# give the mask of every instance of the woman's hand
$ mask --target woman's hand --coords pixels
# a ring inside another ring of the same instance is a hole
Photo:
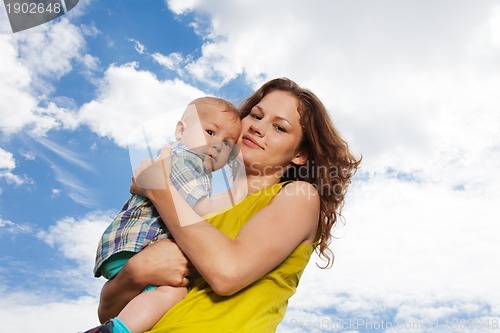
[[[161,150],[160,155],[154,160],[149,159],[143,160],[139,166],[134,171],[134,177],[132,177],[132,184],[130,188],[131,193],[148,197],[148,190],[155,189],[165,189],[170,185],[171,163],[171,150],[169,145],[165,145]]]
[[[152,284],[155,285],[165,285],[177,287],[180,286],[187,286],[189,283],[188,279],[191,275],[190,262],[184,254],[172,240],[168,239],[162,239],[146,247],[130,259],[124,269],[126,273],[137,283],[144,286]]]
[[[189,285],[189,278],[192,274],[191,264],[175,243],[168,239],[162,239],[148,246],[130,259],[116,277],[105,284],[101,292],[98,314],[101,322],[105,322],[111,318],[116,317],[129,301],[139,294],[148,285],[159,285],[180,286],[185,287]]]

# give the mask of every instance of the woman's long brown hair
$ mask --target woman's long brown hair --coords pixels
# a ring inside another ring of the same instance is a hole
[[[319,247],[319,254],[328,261],[323,268],[330,267],[333,263],[333,254],[329,247],[331,240],[331,230],[337,221],[342,218],[341,214],[347,189],[352,177],[358,169],[361,159],[356,159],[349,149],[347,143],[340,135],[334,126],[326,109],[317,96],[310,91],[299,86],[292,80],[285,78],[278,78],[267,82],[243,103],[240,109],[242,119],[248,115],[253,107],[266,95],[273,91],[278,90],[290,93],[297,98],[299,106],[300,120],[303,131],[303,136],[298,151],[305,153],[308,157],[308,161],[303,165],[294,165],[289,168],[281,180],[302,180],[311,183],[317,190],[320,196]]]

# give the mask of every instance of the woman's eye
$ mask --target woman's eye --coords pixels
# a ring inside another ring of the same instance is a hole
[[[213,134],[215,133],[211,130],[206,130],[206,133],[211,136],[215,135]]]
[[[259,115],[254,113],[251,113],[250,116],[255,119],[259,120],[263,118]]]
[[[287,131],[284,127],[279,125],[275,125],[276,130],[280,132],[287,132]]]

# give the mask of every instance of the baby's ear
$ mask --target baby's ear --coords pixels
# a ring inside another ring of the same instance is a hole
[[[181,120],[177,122],[175,132],[175,136],[176,140],[180,140],[181,139],[184,132],[186,128],[186,123],[182,120]]]

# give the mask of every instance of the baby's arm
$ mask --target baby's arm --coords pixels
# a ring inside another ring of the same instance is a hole
[[[132,333],[141,333],[151,329],[163,316],[169,310],[186,296],[188,288],[182,287],[161,286],[156,289],[141,293],[129,302],[125,308],[120,313],[118,317],[127,327]]]
[[[244,164],[241,161],[242,159],[241,154],[233,160],[230,165],[233,175],[233,185],[226,191],[210,196],[206,196],[198,200],[193,207],[193,209],[198,215],[203,216],[207,214],[224,210],[230,208],[244,198],[248,193]]]
[[[197,202],[193,207],[193,209],[198,215],[202,216],[211,213],[223,210],[223,209],[230,208],[234,203],[234,198],[232,201],[228,192],[224,191],[226,192],[219,193],[210,197],[207,196],[200,199]]]
[[[236,190],[236,184],[242,181],[234,182],[232,187],[226,191],[210,196],[212,185],[210,177],[208,177],[203,168],[196,159],[180,158],[174,154],[172,158],[171,180],[174,186],[180,194],[193,209],[200,216],[230,208],[237,202],[247,195],[245,190],[243,194]],[[243,176],[244,183],[246,185],[246,180]],[[242,188],[240,185],[238,188]]]

